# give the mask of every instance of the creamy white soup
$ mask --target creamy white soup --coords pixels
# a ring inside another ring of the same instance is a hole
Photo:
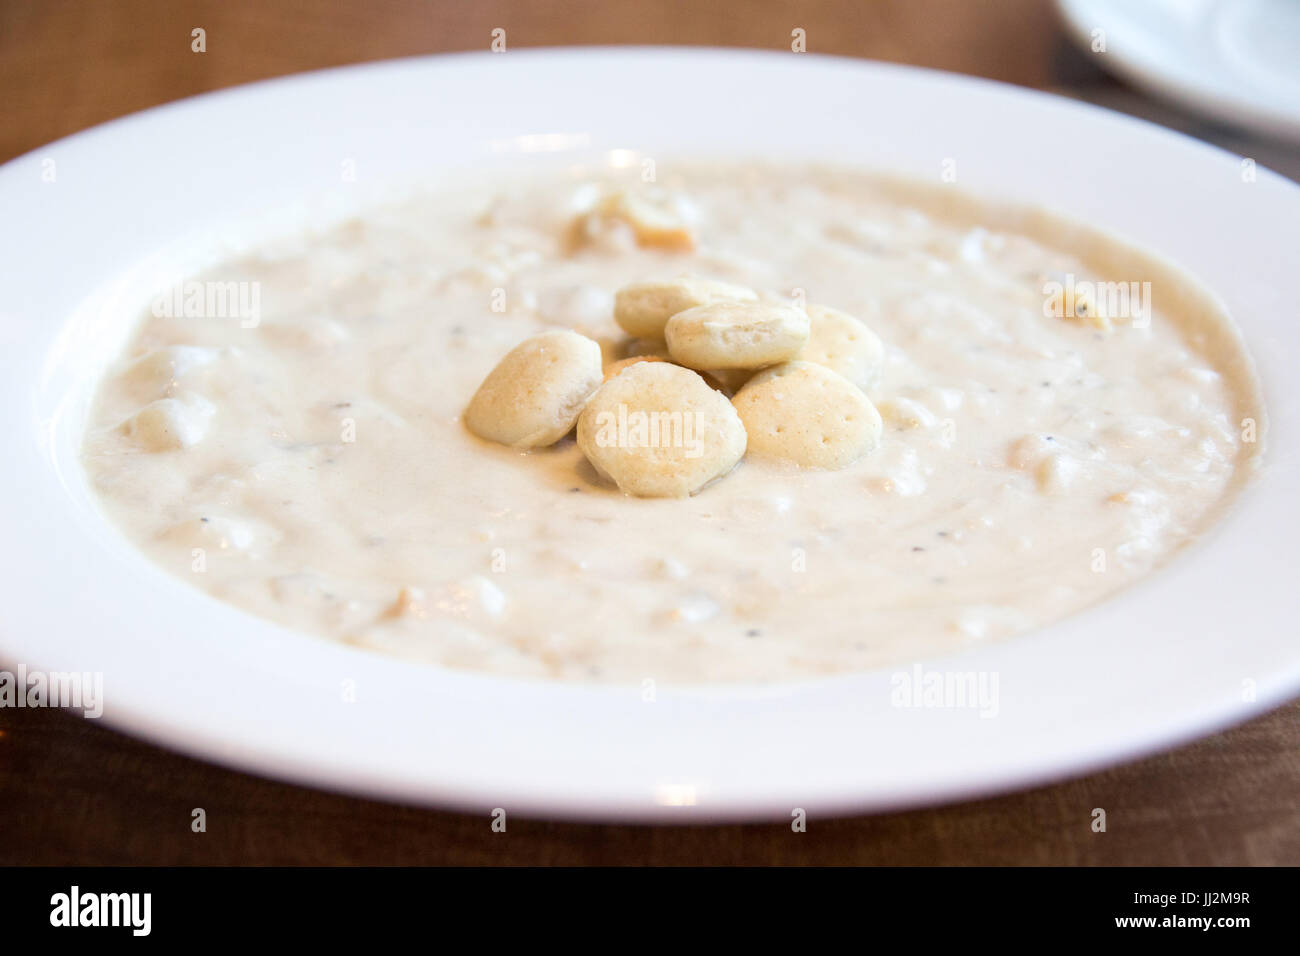
[[[160,295],[101,387],[85,441],[84,463],[108,513],[156,562],[205,592],[281,624],[414,661],[507,674],[611,682],[780,680],[893,665],[1019,634],[1084,608],[1150,573],[1215,520],[1256,465],[1264,426],[1258,388],[1237,332],[1211,296],[1173,268],[1094,229],[1023,208],[975,201],[943,185],[918,186],[845,170],[782,165],[660,165],[653,189],[639,173],[581,169],[444,188],[266,248]],[[629,342],[612,318],[614,292],[631,282],[683,274],[708,277],[859,317],[885,344],[883,371],[866,391],[885,423],[877,448],[839,470],[806,469],[748,455],[729,475],[687,498],[632,498],[596,473],[572,438],[525,453],[475,437],[462,415],[485,375],[521,340],[549,329],[571,329],[601,342],[607,362],[659,348],[654,341]],[[626,220],[583,216],[617,189],[641,195],[690,234],[686,244],[647,243]],[[1097,308],[1056,314],[1089,289]]]

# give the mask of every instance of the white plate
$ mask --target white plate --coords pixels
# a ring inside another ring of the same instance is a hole
[[[1294,269],[1300,190],[1266,171],[1244,183],[1238,158],[1128,118],[1033,92],[936,73],[807,55],[697,50],[590,50],[446,56],[325,72],[209,95],[121,120],[49,146],[0,168],[0,290],[0,413],[6,440],[0,491],[0,658],[48,670],[104,671],[107,722],[185,752],[266,775],[403,800],[551,816],[686,820],[878,809],[964,797],[1036,783],[1178,743],[1277,705],[1300,691],[1297,591],[1297,401],[1293,357],[1300,353]],[[961,188],[1041,204],[1106,225],[1181,262],[1227,301],[1260,364],[1272,419],[1266,470],[1227,522],[1162,572],[1097,608],[1042,631],[925,667],[999,674],[1000,713],[892,708],[890,671],[779,686],[667,691],[644,703],[640,690],[522,682],[413,666],[277,627],[205,596],[144,559],[100,514],[77,457],[88,401],[100,373],[124,341],[154,275],[197,235],[258,237],[270,210],[348,208],[395,184],[469,165],[515,168],[544,151],[593,155],[612,149],[831,160],[937,180],[946,159],[954,159]],[[342,161],[354,161],[358,182],[341,182]],[[355,681],[358,702],[344,703],[342,682]]]
[[[1105,51],[1097,54],[1096,62],[1142,88],[1226,123],[1300,142],[1300,3],[1287,0],[1058,0],[1058,5],[1080,46],[1095,53],[1096,31],[1104,33]]]

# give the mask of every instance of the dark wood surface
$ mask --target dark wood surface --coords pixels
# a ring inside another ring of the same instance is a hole
[[[492,832],[490,819],[362,800],[263,780],[161,751],[74,716],[46,710],[0,710],[0,863],[85,864],[655,864],[985,864],[989,865],[1276,864],[1300,862],[1296,799],[1300,768],[1300,706],[1296,705],[1172,753],[1055,786],[998,798],[934,809],[856,818],[808,820],[807,833],[793,833],[789,824],[690,827],[581,825],[509,818],[505,834]],[[196,835],[190,828],[192,809],[204,808],[208,832]],[[1106,809],[1107,832],[1092,832],[1093,809]]]
[[[807,833],[793,833],[787,824],[679,828],[560,824],[511,818],[506,833],[493,833],[489,819],[355,799],[255,778],[164,751],[60,711],[0,709],[0,864],[583,864],[1300,864],[1300,701],[1269,715],[1168,754],[1037,790],[942,808],[857,818],[810,820]],[[493,27],[504,27],[511,46],[607,43],[666,43],[787,48],[792,28],[806,29],[809,50],[906,62],[1048,88],[1143,115],[1214,141],[1295,176],[1300,168],[1295,151],[1204,123],[1118,86],[1066,42],[1050,4],[1036,0],[827,0],[823,2],[618,0],[503,2],[499,0],[362,0],[326,3],[303,0],[0,0],[0,161],[105,120],[195,93],[281,74],[386,57],[487,47]],[[191,53],[190,30],[206,29],[208,53]],[[207,833],[190,831],[191,811],[200,806],[207,812]],[[1107,810],[1107,832],[1092,832],[1093,809]]]

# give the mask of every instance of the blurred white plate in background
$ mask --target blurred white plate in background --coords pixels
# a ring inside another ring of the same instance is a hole
[[[1295,0],[1056,0],[1077,42],[1104,68],[1146,90],[1208,117],[1266,134],[1300,141],[1300,3]],[[1104,38],[1104,52],[1097,49]]]

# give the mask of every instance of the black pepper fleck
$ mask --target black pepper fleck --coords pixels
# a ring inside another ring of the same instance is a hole
[[[746,636],[751,638],[760,636],[761,632],[759,629],[755,629],[751,628],[746,631]]]

